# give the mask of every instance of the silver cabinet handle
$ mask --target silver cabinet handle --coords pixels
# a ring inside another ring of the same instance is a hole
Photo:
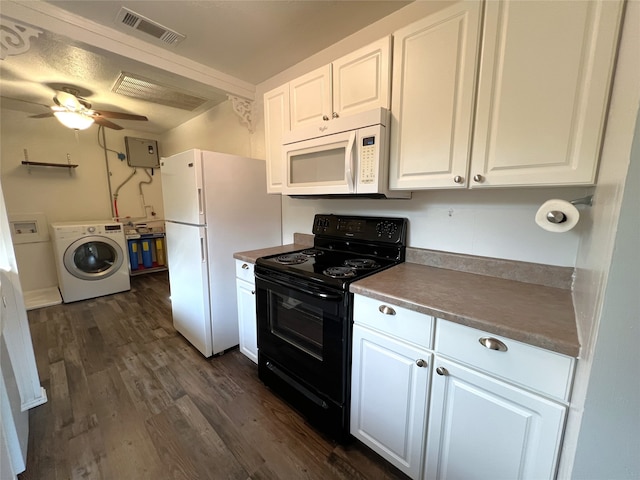
[[[506,345],[501,341],[495,338],[491,337],[483,337],[479,339],[479,343],[488,349],[502,352],[506,352],[508,349]]]
[[[329,121],[329,117],[327,115],[323,115],[322,119],[324,120],[322,121]]]
[[[338,119],[339,115],[337,112],[333,112],[332,114],[332,118],[336,119],[337,117]]]
[[[426,367],[428,366],[427,362],[423,359],[417,359],[416,361],[416,365],[419,367]]]
[[[456,176],[455,176],[453,180],[455,184],[460,184],[464,183],[464,178],[462,176],[458,175]]]
[[[379,307],[379,311],[384,314],[387,315],[395,315],[396,313],[394,309],[386,305],[382,305]]]
[[[255,290],[252,290],[251,293],[253,295],[255,295]]]
[[[436,373],[441,376],[445,376],[449,373],[446,368],[442,367],[438,367],[437,369],[436,367]]]
[[[477,174],[475,176],[474,174],[473,180],[478,183],[480,183],[484,182],[485,179],[483,175]]]
[[[246,270],[249,269],[249,265],[245,263],[241,266],[241,268]]]

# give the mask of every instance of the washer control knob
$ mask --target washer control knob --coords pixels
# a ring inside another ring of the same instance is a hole
[[[87,231],[90,233],[94,233],[96,231],[96,227],[92,226],[91,226],[87,228]]]

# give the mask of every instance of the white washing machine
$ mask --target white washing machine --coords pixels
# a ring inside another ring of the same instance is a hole
[[[50,227],[56,263],[59,286],[63,300],[66,303],[122,292],[130,289],[129,265],[127,245],[122,224],[110,221],[86,221],[77,222],[52,223]]]

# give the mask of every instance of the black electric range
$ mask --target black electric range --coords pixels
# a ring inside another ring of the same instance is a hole
[[[284,254],[258,258],[255,269],[256,285],[256,307],[258,331],[259,375],[262,381],[308,418],[310,423],[333,438],[341,441],[349,438],[349,423],[351,339],[353,312],[353,295],[348,291],[350,283],[403,262],[405,258],[407,227],[407,219],[332,215],[316,215],[313,223],[314,247]]]

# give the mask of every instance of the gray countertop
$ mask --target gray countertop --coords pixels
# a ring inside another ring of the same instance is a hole
[[[579,348],[575,317],[570,290],[423,265],[412,263],[404,263],[350,284],[350,291],[422,313],[448,320],[570,356],[577,357]]]
[[[577,357],[580,349],[571,292],[565,277],[571,272],[550,267],[554,271],[545,274],[544,281],[540,281],[540,268],[545,266],[515,262],[508,263],[508,271],[511,278],[503,278],[504,260],[468,256],[416,249],[408,249],[408,257],[419,263],[406,262],[350,284],[350,291],[409,309],[570,356]],[[296,233],[292,244],[235,253],[234,258],[254,264],[259,257],[300,250],[313,245],[313,236]],[[519,278],[534,277],[537,283],[526,283]],[[472,268],[487,274],[466,271]],[[556,284],[566,286],[560,289]],[[441,268],[444,264],[451,268]]]

